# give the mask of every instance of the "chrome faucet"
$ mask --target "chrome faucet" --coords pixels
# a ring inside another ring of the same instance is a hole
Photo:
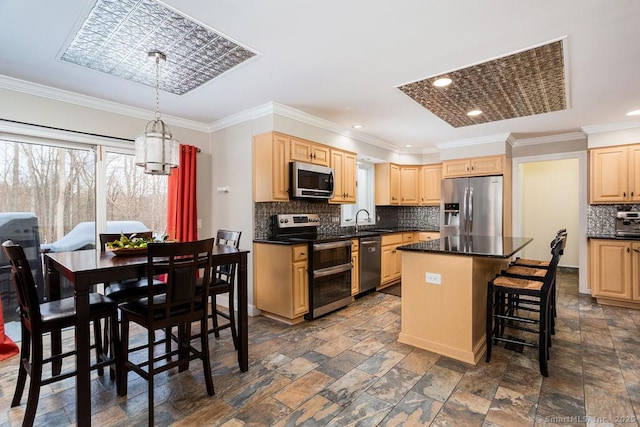
[[[357,233],[359,232],[358,215],[359,213],[363,211],[366,212],[367,216],[367,221],[370,222],[371,220],[370,213],[365,209],[362,209],[358,210],[355,216],[355,232]]]

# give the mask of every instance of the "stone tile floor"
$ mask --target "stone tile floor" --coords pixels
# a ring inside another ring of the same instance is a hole
[[[575,270],[559,271],[558,318],[547,379],[539,374],[536,350],[526,348],[520,353],[496,347],[490,364],[481,361],[476,367],[396,342],[400,327],[400,297],[376,292],[359,299],[348,307],[320,319],[295,326],[287,326],[263,317],[250,318],[250,367],[247,373],[239,373],[228,329],[219,340],[210,338],[216,396],[207,397],[200,363],[192,363],[190,370],[179,375],[176,370],[158,376],[155,389],[157,426],[205,426],[392,426],[401,425],[504,426],[601,423],[607,425],[637,425],[640,414],[640,311],[598,305],[589,296],[579,295]],[[95,377],[92,390],[94,424],[101,426],[147,425],[147,405],[146,382],[130,372],[128,397],[119,399],[109,378]],[[75,418],[74,379],[43,387],[35,425],[70,425]],[[25,407],[10,408],[17,368],[17,357],[0,362],[0,425],[20,425]],[[72,334],[65,337],[72,343]]]

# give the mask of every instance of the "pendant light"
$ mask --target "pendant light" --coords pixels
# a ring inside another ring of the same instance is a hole
[[[159,102],[159,70],[160,60],[166,60],[166,56],[162,53],[157,51],[153,51],[148,54],[150,58],[155,58],[156,72],[156,106],[155,119],[147,123],[144,134],[137,137],[135,141],[135,162],[137,166],[144,167],[144,173],[154,175],[170,175],[171,169],[177,167],[179,162],[179,145],[178,141],[174,139],[168,126],[160,119]]]

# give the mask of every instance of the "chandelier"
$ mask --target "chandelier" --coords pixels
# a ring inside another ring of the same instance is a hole
[[[160,119],[159,102],[159,70],[160,60],[166,60],[166,56],[162,53],[157,51],[152,51],[147,55],[155,59],[156,73],[155,85],[156,95],[156,104],[155,119],[147,123],[144,134],[139,136],[135,140],[135,162],[137,166],[144,167],[144,173],[154,175],[170,175],[171,169],[177,167],[179,163],[179,145],[178,141],[174,139],[168,126]]]

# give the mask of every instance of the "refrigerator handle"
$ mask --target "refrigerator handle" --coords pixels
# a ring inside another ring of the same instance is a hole
[[[473,187],[470,187],[469,196],[469,214],[468,212],[469,220],[469,234],[473,234]]]
[[[463,207],[462,211],[463,215],[463,231],[462,229],[463,234],[467,234],[468,222],[468,202],[467,204],[468,198],[468,193],[469,187],[465,187],[464,195],[463,200]]]

